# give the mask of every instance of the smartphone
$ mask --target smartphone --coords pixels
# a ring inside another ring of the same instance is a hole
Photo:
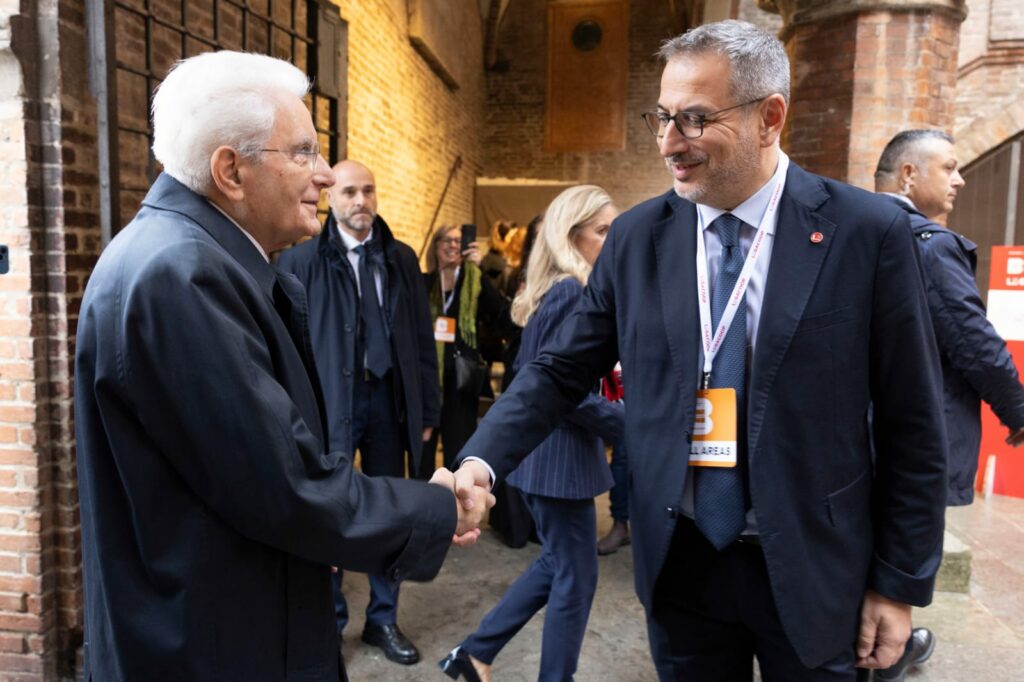
[[[0,245],[0,274],[6,274],[9,270],[9,253],[7,245]]]
[[[461,251],[464,253],[470,248],[477,239],[477,228],[475,224],[463,224],[461,227]]]

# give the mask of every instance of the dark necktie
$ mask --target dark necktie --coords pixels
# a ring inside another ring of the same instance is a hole
[[[695,523],[708,540],[719,550],[734,542],[744,530],[746,506],[743,482],[743,444],[738,442],[738,460],[736,468],[697,467],[695,481]],[[742,434],[740,427],[745,417],[744,402],[746,339],[745,293],[723,343],[714,359],[709,387],[714,388],[735,388],[737,403],[737,436]],[[727,212],[712,223],[722,245],[722,252],[716,283],[712,292],[711,307],[713,330],[717,328],[744,263],[739,242],[739,231],[742,221]]]
[[[382,378],[391,367],[391,357],[390,346],[377,293],[377,289],[373,272],[372,253],[372,244],[369,249],[366,244],[361,244],[353,250],[360,256],[359,265],[360,299],[360,318],[362,325],[365,354],[365,368],[375,377]]]

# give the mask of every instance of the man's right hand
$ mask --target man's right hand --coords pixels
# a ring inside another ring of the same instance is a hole
[[[480,535],[479,527],[487,510],[494,506],[495,498],[489,491],[488,487],[478,486],[471,486],[462,494],[457,493],[457,476],[444,468],[439,468],[432,477],[430,483],[447,487],[456,494],[457,520],[456,532],[451,543],[457,546],[468,546],[474,544]]]
[[[490,489],[492,483],[489,471],[481,462],[471,459],[463,462],[459,469],[454,474],[455,484],[455,493],[466,510],[472,510],[475,505],[474,488]]]

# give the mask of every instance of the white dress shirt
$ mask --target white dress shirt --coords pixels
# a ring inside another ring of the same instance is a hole
[[[355,251],[356,247],[366,243],[373,238],[373,229],[371,227],[365,241],[361,241],[346,232],[336,225],[338,233],[343,243],[347,250],[346,255],[355,275],[355,280],[358,294],[361,299],[362,295],[359,273],[359,269],[361,260],[361,255]],[[374,281],[379,305],[383,306],[383,298],[381,278],[381,273],[377,270],[373,270]]]
[[[740,249],[745,259],[767,209],[772,192],[778,182],[785,183],[787,166],[781,162],[785,154],[779,150],[780,161],[772,178],[751,196],[731,211],[727,211],[702,204],[696,204],[698,215],[698,228],[702,231],[705,242],[710,289],[714,291],[723,247],[716,230],[711,227],[715,219],[728,212],[743,221],[739,231]],[[758,258],[751,273],[745,299],[747,335],[746,354],[746,384],[749,392],[752,370],[752,359],[758,331],[760,315],[779,215],[776,211],[771,221],[765,227],[766,233],[762,257]],[[694,476],[689,475],[686,481],[682,503],[682,513],[692,519],[694,515]],[[753,534],[757,532],[754,509],[747,512],[747,528],[743,534]],[[703,375],[703,353],[700,353],[700,360],[696,369],[698,377]]]

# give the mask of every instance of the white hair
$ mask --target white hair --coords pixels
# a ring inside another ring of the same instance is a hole
[[[153,99],[152,110],[154,138],[153,152],[168,174],[201,195],[207,195],[212,183],[210,160],[213,153],[219,146],[229,146],[248,158],[256,157],[272,135],[277,110],[285,94],[303,98],[309,90],[309,80],[301,70],[288,62],[264,55],[229,51],[204,53],[178,62],[160,85]]]

